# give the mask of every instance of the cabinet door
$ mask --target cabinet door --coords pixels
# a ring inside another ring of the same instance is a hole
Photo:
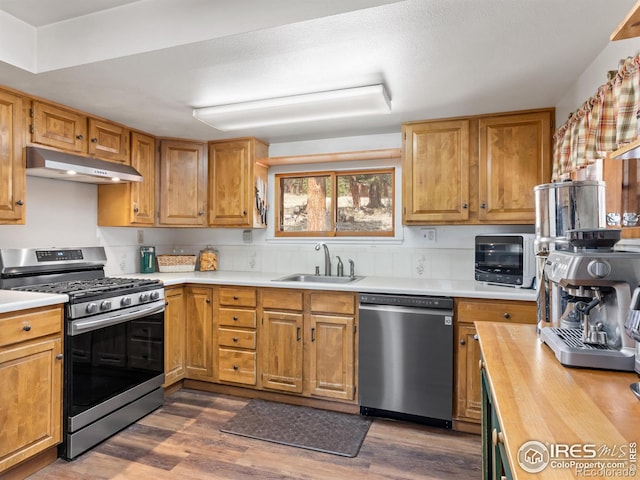
[[[481,383],[479,363],[481,356],[479,343],[476,339],[476,331],[473,323],[458,323],[458,330],[456,353],[456,408],[455,417],[460,419],[477,421],[479,423],[481,419]]]
[[[186,374],[185,367],[186,359],[185,300],[184,289],[180,287],[165,290],[165,299],[167,303],[165,314],[165,381],[164,388],[179,380],[184,379]]]
[[[160,157],[160,224],[169,225],[181,225],[204,226],[206,222],[205,210],[207,173],[207,156],[204,144],[196,142],[172,141],[162,141]]]
[[[239,141],[233,142],[209,144],[209,224],[213,226],[251,226],[250,211],[252,197],[251,158],[250,141]]]
[[[32,142],[65,150],[78,153],[87,153],[87,117],[69,110],[45,103],[37,101],[33,101],[32,111],[33,117]]]
[[[552,120],[550,111],[510,115],[481,118],[479,124],[479,208],[478,216],[481,221],[508,221],[516,223],[535,223],[535,211],[533,187],[549,180],[550,174],[550,153]]]
[[[104,160],[126,164],[130,164],[129,146],[130,142],[130,131],[125,127],[108,122],[92,118],[89,118],[88,126],[89,132],[88,154]]]
[[[26,342],[0,350],[0,385],[11,388],[0,388],[0,414],[3,432],[0,436],[0,472],[50,447],[61,442],[62,401],[62,342],[59,336],[48,340]]]
[[[433,221],[460,221],[469,219],[469,120],[444,121],[405,125],[403,139],[404,143],[403,160],[403,223],[421,223]]]
[[[154,224],[155,218],[155,138],[134,132],[131,135],[131,165],[143,175],[143,182],[138,182],[111,184],[98,184],[98,226],[124,226],[139,225],[150,226]]]
[[[213,381],[213,364],[212,360],[213,338],[213,289],[209,288],[190,287],[186,289],[186,328],[186,376],[190,379]]]
[[[23,160],[24,132],[24,101],[21,97],[0,90],[0,224],[24,224],[25,220],[24,196],[25,192],[25,168]]]
[[[355,338],[354,329],[354,317],[321,315],[310,315],[307,330],[308,337],[307,342],[310,346],[309,353],[309,380],[308,391],[309,395],[352,400],[354,396],[354,342]]]
[[[269,311],[264,311],[260,335],[262,358],[262,383],[264,388],[290,392],[301,393],[303,389],[302,375],[303,349],[302,331],[303,321],[303,314],[285,313]]]

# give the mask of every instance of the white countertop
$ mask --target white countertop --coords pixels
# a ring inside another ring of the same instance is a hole
[[[382,277],[368,276],[356,281],[342,284],[322,283],[283,282],[274,280],[286,275],[279,273],[237,272],[225,271],[204,272],[165,273],[143,274],[130,274],[122,276],[159,279],[169,286],[191,283],[286,288],[291,288],[379,293],[410,294],[511,300],[536,301],[536,291],[532,289],[525,289],[485,285],[476,281],[444,280]]]
[[[67,295],[52,294],[48,294],[28,292],[8,290],[0,290],[0,313],[4,313],[57,304],[66,303],[68,299]]]
[[[492,286],[473,281],[396,278],[370,276],[345,284],[287,282],[273,281],[286,275],[279,273],[269,273],[215,271],[209,272],[160,273],[148,274],[126,274],[121,277],[162,279],[166,287],[190,283],[285,288],[348,291],[367,293],[386,293],[443,296],[511,300],[536,301],[536,290]],[[0,313],[15,311],[68,302],[67,295],[46,294],[8,290],[0,290]]]

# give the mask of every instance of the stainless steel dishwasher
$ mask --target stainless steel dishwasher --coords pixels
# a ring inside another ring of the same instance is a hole
[[[388,417],[435,424],[451,429],[453,393],[453,298],[437,297],[360,293],[359,334],[359,401],[361,414]]]

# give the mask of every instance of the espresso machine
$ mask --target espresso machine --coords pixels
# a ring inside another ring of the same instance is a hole
[[[569,250],[556,250],[550,253],[545,264],[544,273],[554,289],[558,289],[560,294],[551,296],[551,311],[560,312],[557,319],[539,329],[541,340],[550,347],[561,364],[568,366],[627,371],[633,371],[635,364],[635,342],[624,329],[629,314],[632,292],[640,283],[640,253],[615,251],[612,247],[620,237],[620,230],[602,229],[568,230]]]

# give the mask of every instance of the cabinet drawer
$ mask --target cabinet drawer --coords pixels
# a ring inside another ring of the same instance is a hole
[[[253,288],[236,288],[238,287],[231,288],[221,287],[219,291],[219,301],[220,305],[251,307],[256,307],[256,290]]]
[[[304,303],[303,302],[303,292],[295,290],[263,290],[262,297],[262,305],[264,309],[291,310],[295,310],[299,311],[303,310]]]
[[[336,313],[349,314],[353,315],[355,312],[355,294],[344,292],[315,292],[310,294],[311,308],[311,312],[321,312]]]
[[[492,321],[500,321],[518,323],[527,323],[532,324],[536,322],[537,309],[536,302],[516,301],[472,300],[474,301],[460,300],[457,304],[457,322]]]
[[[14,312],[7,314],[0,315],[0,347],[49,335],[62,333],[62,311],[60,307],[55,309]]]
[[[218,342],[220,346],[237,347],[237,348],[254,349],[256,348],[256,332],[254,331],[239,330],[233,329],[220,328],[218,331]]]
[[[256,312],[251,310],[232,309],[226,308],[220,308],[218,321],[219,325],[249,328],[256,328]]]
[[[219,380],[224,381],[252,385],[256,384],[256,352],[239,351],[231,349],[219,348],[219,360],[218,364],[219,372]]]

